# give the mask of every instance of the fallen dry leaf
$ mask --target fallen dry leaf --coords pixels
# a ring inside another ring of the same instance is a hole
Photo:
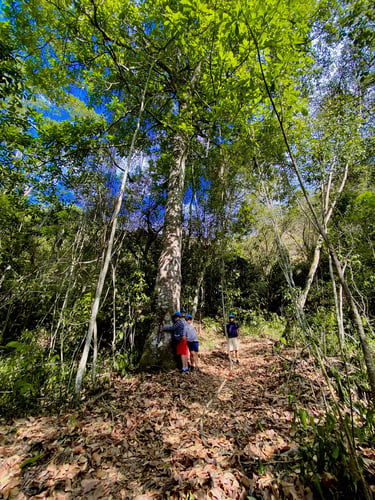
[[[83,493],[87,493],[95,488],[100,482],[98,479],[85,479],[81,481],[81,486],[83,490]]]
[[[98,399],[91,406],[89,394],[80,412],[69,410],[59,417],[34,417],[30,419],[17,419],[10,425],[0,424],[0,495],[5,499],[41,498],[98,500],[111,498],[122,500],[179,500],[189,498],[196,500],[244,500],[248,497],[276,499],[283,495],[290,500],[296,500],[304,493],[297,475],[285,477],[281,468],[275,469],[271,463],[287,460],[289,468],[296,464],[297,436],[293,437],[292,421],[295,415],[287,397],[291,393],[303,397],[303,406],[318,418],[323,413],[318,403],[323,393],[325,398],[329,398],[324,379],[316,370],[311,360],[296,361],[296,382],[283,367],[283,361],[272,354],[272,344],[266,339],[243,337],[241,344],[241,364],[229,370],[225,341],[220,337],[215,347],[208,350],[202,346],[201,373],[190,373],[183,377],[177,372],[150,374],[137,374],[111,380],[110,398]],[[43,448],[44,454],[38,463],[22,471],[19,466],[33,451]],[[374,469],[375,450],[363,448],[361,452],[369,473]],[[284,352],[286,358],[294,359],[294,352],[288,354],[286,346]],[[267,471],[259,475],[260,460]],[[332,479],[328,476],[323,476],[326,482]]]

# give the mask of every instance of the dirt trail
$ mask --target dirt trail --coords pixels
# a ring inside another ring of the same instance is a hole
[[[292,424],[295,406],[288,394],[293,394],[293,400],[309,409],[309,413],[319,415],[323,404],[322,382],[309,359],[299,360],[292,373],[290,363],[273,352],[273,342],[266,339],[247,337],[241,339],[241,361],[230,372],[225,342],[219,340],[213,351],[201,353],[201,373],[180,373],[138,374],[115,380],[109,390],[99,398],[88,400],[79,411],[67,411],[60,417],[45,417],[18,419],[10,425],[0,425],[0,498],[112,499],[245,499],[249,496],[269,498],[307,498],[298,477],[298,470],[287,475],[281,471],[286,461],[298,468],[297,446],[293,440]],[[285,351],[283,355],[292,360],[294,353]]]

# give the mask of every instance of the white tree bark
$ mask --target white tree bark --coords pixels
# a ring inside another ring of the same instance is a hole
[[[195,289],[193,301],[192,310],[192,320],[193,322],[198,309],[199,300],[200,292],[204,277],[205,269],[205,265],[200,272],[196,288]]]
[[[327,226],[336,205],[346,183],[349,166],[347,162],[343,177],[341,181],[340,186],[333,201],[330,204],[330,196],[332,184],[333,173],[331,169],[326,188],[322,184],[322,193],[323,201],[322,205],[323,217],[323,226],[327,231]],[[311,263],[307,280],[304,288],[300,295],[299,302],[300,309],[303,309],[305,305],[307,298],[309,292],[315,276],[320,260],[321,249],[323,244],[323,239],[322,235],[319,235],[315,246],[313,259]],[[323,195],[325,190],[325,196]]]
[[[373,353],[368,343],[361,316],[357,304],[347,281],[344,275],[343,266],[331,241],[312,204],[301,175],[296,161],[290,146],[285,130],[282,118],[278,111],[271,93],[264,73],[262,60],[257,40],[249,26],[249,30],[256,47],[260,69],[265,87],[273,109],[277,118],[292,166],[313,219],[315,225],[319,233],[322,237],[328,251],[331,256],[339,281],[347,298],[354,320],[359,338],[366,367],[371,393],[372,404],[375,402],[375,368],[373,360]]]
[[[136,140],[140,126],[142,114],[144,109],[146,93],[148,86],[148,79],[143,92],[136,127],[134,131],[131,144],[127,158],[123,162],[123,174],[119,194],[115,202],[113,214],[110,222],[111,228],[110,234],[105,253],[104,262],[99,275],[94,301],[92,307],[90,321],[83,351],[77,371],[75,383],[75,392],[77,395],[80,391],[87,362],[91,343],[94,331],[96,327],[96,320],[98,313],[104,284],[111,258],[114,240],[117,224],[117,220],[120,210],[125,190],[128,172],[133,154]],[[151,66],[149,77],[152,69]]]

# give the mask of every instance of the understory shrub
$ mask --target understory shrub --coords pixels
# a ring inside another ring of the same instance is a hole
[[[269,336],[279,338],[283,332],[285,328],[285,323],[286,323],[284,318],[275,313],[270,313],[266,315],[260,311],[250,310],[246,316],[245,314],[246,319],[241,327],[242,336],[243,335]]]
[[[315,498],[323,500],[364,498],[363,484],[360,477],[360,472],[363,468],[363,459],[359,456],[354,457],[347,439],[353,440],[351,418],[348,413],[341,419],[337,417],[331,412],[327,412],[324,421],[317,422],[313,416],[309,416],[305,410],[300,410],[295,414],[296,436],[300,444],[299,448],[300,462],[300,473],[304,484],[310,486]]]
[[[26,331],[22,335],[20,341],[12,341],[1,348],[0,367],[0,414],[6,418],[18,415],[24,415],[42,411],[46,406],[50,409],[54,406],[58,407],[66,397],[67,391],[68,370],[61,366],[59,356],[49,357],[46,349],[39,345],[32,332]]]

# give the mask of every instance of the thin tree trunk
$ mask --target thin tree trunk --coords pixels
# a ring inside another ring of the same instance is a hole
[[[300,295],[299,300],[299,305],[302,310],[305,305],[307,298],[309,292],[315,276],[320,260],[321,249],[323,244],[323,239],[321,235],[319,235],[315,246],[313,259],[311,263],[309,271],[307,280],[304,288]]]
[[[97,366],[97,357],[98,351],[97,332],[97,323],[95,323],[93,333],[93,363],[92,374],[93,382],[95,385]]]
[[[224,282],[224,263],[222,263],[222,267],[221,286],[222,310],[223,320],[223,326],[227,344],[227,349],[229,362],[230,370],[234,369],[233,368],[233,362],[230,349],[228,332],[226,327],[227,319],[227,313],[225,303]]]
[[[344,322],[343,309],[343,289],[341,283],[339,286],[339,294],[338,298],[339,304],[338,303],[339,309],[339,314],[338,312],[339,318],[339,331],[340,337],[342,340],[342,342],[344,342],[345,336]]]
[[[114,362],[114,357],[116,345],[116,270],[114,266],[112,264],[112,273],[113,293],[113,325],[112,346],[111,345],[112,352],[112,356]]]
[[[118,215],[120,211],[125,190],[128,172],[135,145],[136,138],[140,127],[141,118],[144,108],[145,100],[148,84],[147,79],[143,93],[138,117],[129,152],[125,162],[120,190],[119,194],[114,205],[114,211],[111,220],[111,230],[105,254],[104,262],[100,272],[94,301],[92,307],[90,320],[84,348],[77,371],[75,383],[75,392],[77,395],[80,391],[87,362],[91,342],[96,324],[96,320],[99,309],[100,301],[104,284],[112,254],[112,250],[115,236]],[[149,77],[152,69],[151,66]]]
[[[3,281],[4,281],[7,271],[11,270],[11,266],[9,264],[5,269],[3,274],[0,279],[0,289],[1,289]]]
[[[193,300],[192,313],[192,321],[194,321],[195,316],[197,312],[199,300],[200,291],[204,277],[205,271],[205,266],[204,266],[200,273],[198,280],[197,285],[195,289]]]
[[[83,241],[82,240],[79,252],[76,251],[82,235],[82,226],[81,226],[75,238],[72,255],[72,260],[69,271],[67,289],[64,298],[63,304],[60,311],[58,322],[56,326],[55,331],[53,335],[51,335],[50,346],[50,356],[55,347],[56,339],[61,326],[60,341],[60,360],[61,366],[63,366],[64,360],[64,332],[66,319],[65,316],[65,309],[66,309],[71,290],[75,290],[76,280],[72,283],[76,262],[79,259],[83,245]],[[63,285],[65,281],[65,277],[63,283]]]
[[[345,186],[348,174],[348,164],[347,162],[343,177],[339,188],[334,199],[330,206],[330,195],[332,184],[332,171],[330,172],[325,197],[323,196],[324,190],[324,186],[322,186],[322,195],[323,225],[326,232],[327,230],[327,226],[339,198]],[[315,246],[314,255],[310,268],[307,281],[299,299],[299,304],[302,310],[304,308],[307,298],[319,264],[322,245],[324,241],[322,235],[319,235]]]
[[[258,44],[256,39],[251,30],[249,30],[255,43],[258,55],[258,59],[260,66],[263,80],[265,87],[278,121],[294,171],[296,175],[304,197],[311,213],[315,224],[326,245],[327,249],[331,256],[339,279],[349,303],[357,330],[360,341],[364,359],[366,365],[369,382],[371,390],[371,398],[373,403],[375,403],[375,369],[373,361],[373,354],[367,340],[361,317],[357,305],[343,272],[342,266],[335,249],[329,239],[327,234],[322,225],[311,202],[300,173],[297,163],[291,150],[282,120],[278,112],[263,71],[263,66]]]
[[[341,349],[343,348],[343,344],[345,335],[344,331],[343,322],[342,298],[342,287],[343,286],[339,285],[340,289],[340,294],[337,293],[337,287],[332,264],[332,259],[330,255],[328,255],[329,261],[329,268],[331,279],[334,297],[336,315],[338,326],[338,337],[340,344]]]

